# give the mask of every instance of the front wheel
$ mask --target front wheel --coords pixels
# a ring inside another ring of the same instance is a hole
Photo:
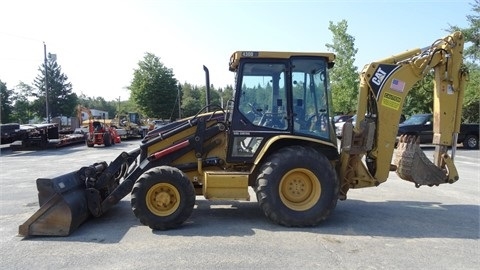
[[[335,171],[328,159],[322,154],[312,148],[300,146],[290,146],[282,149],[267,158],[260,170],[260,173],[256,182],[257,186],[256,193],[259,204],[264,213],[272,222],[289,227],[293,226],[297,227],[314,226],[325,220],[330,213],[335,208],[338,198],[339,185]]]
[[[108,147],[112,145],[112,138],[110,134],[110,133],[107,132],[103,134],[103,140],[105,147]]]
[[[131,204],[133,212],[142,224],[149,226],[152,229],[164,230],[176,228],[189,218],[193,210],[195,202],[195,191],[193,185],[186,175],[177,168],[166,166],[159,166],[151,169],[142,174],[136,182],[132,190],[131,197]]]

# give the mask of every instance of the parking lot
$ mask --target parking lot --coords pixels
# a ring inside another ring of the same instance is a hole
[[[123,151],[134,149],[141,142],[134,140],[120,143],[109,148],[99,147],[88,148],[82,144],[57,149],[38,151],[13,151],[2,149],[0,159],[0,257],[2,269],[223,269],[461,269],[477,269],[480,264],[480,208],[479,151],[458,149],[455,161],[461,178],[458,182],[437,187],[425,187],[415,188],[414,184],[401,180],[392,172],[388,181],[379,187],[351,190],[347,201],[340,201],[330,218],[318,227],[310,228],[287,228],[269,223],[257,205],[253,190],[250,202],[209,201],[198,196],[193,214],[181,228],[168,231],[153,231],[139,222],[132,213],[128,196],[102,217],[90,220],[68,237],[34,237],[26,239],[18,236],[18,227],[39,208],[35,180],[40,177],[69,172],[98,161],[111,161]],[[428,146],[423,148],[430,158],[434,149]]]

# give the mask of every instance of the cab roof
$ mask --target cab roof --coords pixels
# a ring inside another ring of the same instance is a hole
[[[229,71],[236,71],[239,65],[240,59],[251,58],[269,58],[288,59],[294,56],[306,56],[323,57],[327,59],[329,63],[333,63],[335,59],[335,54],[327,52],[290,52],[268,51],[236,51],[231,55],[229,65]]]

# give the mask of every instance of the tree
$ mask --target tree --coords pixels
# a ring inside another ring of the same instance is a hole
[[[201,102],[202,98],[202,95],[198,87],[187,83],[186,83],[181,86],[182,88],[182,106],[181,104],[182,112],[182,117],[187,117],[195,115],[205,104],[206,103]],[[203,95],[204,98],[206,96],[204,95]]]
[[[57,63],[55,57],[49,57],[47,63],[47,71],[45,71],[45,62],[40,66],[38,70],[41,73],[34,79],[34,84],[38,89],[38,91],[32,94],[37,98],[33,104],[36,111],[41,115],[46,115],[46,104],[45,75],[47,75],[48,83],[48,104],[50,117],[63,116],[74,116],[78,98],[76,94],[72,90],[72,84],[68,82],[68,77],[62,73],[61,68]]]
[[[183,83],[185,84],[181,85],[182,93],[181,97],[182,99],[181,105],[182,117],[187,117],[192,116],[198,113],[201,109],[205,107],[206,103],[206,86],[197,87],[199,86],[194,86],[188,83]],[[227,102],[233,98],[233,88],[231,85],[226,87],[225,89],[217,89],[211,84],[210,91],[210,105],[212,105],[209,109],[210,112],[216,110],[223,105],[224,108]]]
[[[140,109],[142,113],[151,117],[156,117],[165,119],[170,117],[172,113],[172,109],[177,99],[178,89],[177,81],[174,77],[173,71],[165,66],[160,60],[160,58],[151,53],[146,52],[143,60],[138,62],[138,68],[134,70],[133,79],[129,88],[128,88],[131,92],[131,97],[135,103]]]
[[[333,34],[333,44],[326,44],[327,48],[336,54],[335,66],[330,73],[331,86],[334,112],[351,112],[356,110],[359,80],[359,76],[356,65],[354,67],[355,56],[358,50],[354,46],[355,38],[347,33],[348,24],[346,20],[343,20],[336,24],[329,22],[329,29]]]
[[[13,114],[14,119],[20,123],[28,123],[32,119],[36,117],[41,117],[41,115],[37,115],[33,109],[33,102],[28,99],[31,98],[34,91],[34,87],[23,82],[20,82],[15,88],[16,91],[13,97],[14,104],[13,109],[12,116]]]
[[[469,68],[469,79],[466,86],[465,92],[463,109],[462,116],[462,120],[467,123],[480,123],[480,66],[473,63],[467,63],[467,67]]]
[[[228,85],[223,89],[219,89],[220,95],[222,99],[221,98],[220,104],[223,105],[224,109],[227,105],[227,103],[229,100],[233,100],[233,91],[234,93],[233,87],[232,85]]]
[[[471,4],[473,13],[472,15],[467,15],[466,17],[470,27],[462,28],[455,26],[451,26],[446,31],[450,32],[457,31],[461,31],[464,35],[466,47],[464,51],[465,59],[465,64],[469,71],[469,79],[466,86],[465,91],[463,110],[462,117],[464,122],[474,122],[478,123],[480,120],[480,64],[480,0],[475,0],[473,4]]]
[[[0,123],[7,123],[11,121],[12,117],[12,100],[13,90],[11,90],[7,89],[6,83],[5,83],[0,80],[0,99],[1,97],[0,105],[1,109],[0,113],[1,119]]]
[[[107,101],[102,97],[88,97],[83,94],[81,94],[78,98],[78,104],[79,104],[86,108],[100,110],[108,112],[109,119],[110,118],[112,118],[117,114],[119,106],[119,101]],[[125,107],[124,106],[120,106],[121,108],[125,109]]]
[[[472,42],[471,46],[467,47],[464,52],[464,55],[469,59],[473,61],[474,63],[480,60],[480,0],[474,0],[474,4],[471,4],[473,13],[475,14],[466,16],[468,22],[469,22],[470,26],[466,28],[461,28],[457,26],[451,26],[446,31],[450,32],[457,31],[461,31],[463,34],[466,42]]]
[[[431,113],[433,109],[433,96],[434,82],[433,84],[434,76],[433,71],[427,74],[424,78],[416,83],[409,92],[409,93],[406,97],[402,113],[406,116],[410,116],[414,114],[423,113]]]

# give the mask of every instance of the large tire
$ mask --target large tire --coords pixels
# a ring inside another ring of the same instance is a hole
[[[133,212],[142,224],[149,226],[151,229],[162,230],[174,229],[180,226],[183,222],[189,218],[193,210],[195,202],[195,190],[193,184],[183,172],[176,168],[167,166],[162,166],[153,168],[142,174],[136,182],[132,190],[131,199],[131,204]]]
[[[463,148],[468,149],[479,149],[479,140],[478,136],[474,135],[467,135],[463,141],[462,144],[463,144]]]
[[[94,145],[93,141],[87,140],[86,139],[86,143],[87,147],[94,147]]]
[[[112,145],[112,138],[110,134],[111,133],[105,132],[103,135],[103,142],[106,148],[107,147],[108,147]]]
[[[256,193],[258,202],[265,215],[274,223],[289,227],[299,227],[314,226],[325,220],[337,204],[339,188],[339,183],[334,169],[328,159],[322,154],[309,147],[297,146],[291,146],[282,149],[268,157],[260,169],[260,173],[256,181],[257,188]]]

